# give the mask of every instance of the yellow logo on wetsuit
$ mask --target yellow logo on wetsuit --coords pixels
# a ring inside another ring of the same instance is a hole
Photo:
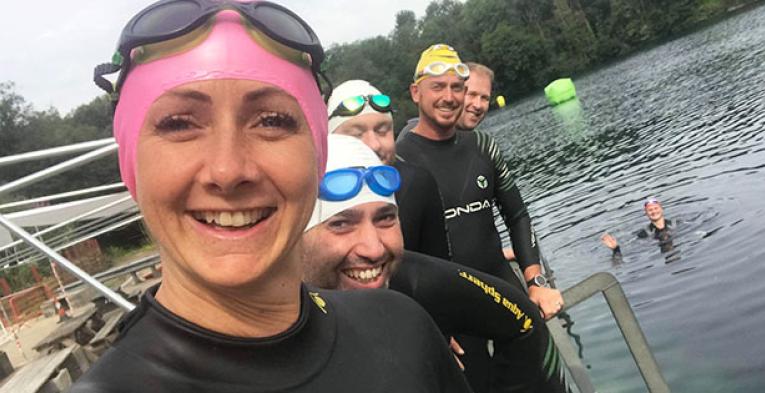
[[[322,299],[319,293],[313,292],[309,292],[310,297],[313,301],[323,313],[327,314],[327,312],[325,308],[327,305],[326,300]]]
[[[517,321],[523,319],[522,326],[520,332],[523,333],[530,331],[533,327],[533,320],[520,309],[517,305],[506,298],[493,287],[487,284],[478,278],[464,271],[460,271],[459,276],[465,279],[469,282],[477,286],[483,290],[485,294],[492,298],[498,304],[500,304],[514,315]]]

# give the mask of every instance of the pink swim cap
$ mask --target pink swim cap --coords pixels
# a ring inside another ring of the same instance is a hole
[[[307,121],[313,137],[320,179],[324,174],[327,158],[327,111],[316,82],[310,69],[298,65],[273,54],[256,43],[244,26],[238,12],[226,10],[219,13],[209,35],[202,43],[188,51],[166,57],[133,67],[129,72],[122,87],[114,118],[114,135],[119,147],[119,161],[121,176],[132,196],[136,198],[136,150],[139,134],[149,108],[160,96],[169,90],[189,82],[224,79],[253,80],[271,84],[282,89],[296,99]]]

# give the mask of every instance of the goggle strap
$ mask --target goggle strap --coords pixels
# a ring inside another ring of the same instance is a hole
[[[315,70],[314,74],[318,87],[319,85],[320,92],[323,96],[325,105],[328,104],[328,101],[332,93],[334,88],[331,80],[327,77],[325,73],[320,70]],[[322,88],[322,85],[320,81],[319,76],[325,81],[326,88]]]
[[[93,79],[95,84],[102,89],[111,95],[115,92],[113,83],[102,76],[106,75],[121,71],[121,66],[113,63],[104,63],[97,65],[94,69],[94,74]]]

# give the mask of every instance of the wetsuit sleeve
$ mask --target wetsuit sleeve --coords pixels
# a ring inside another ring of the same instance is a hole
[[[396,141],[402,140],[407,133],[411,132],[412,129],[417,126],[419,122],[419,118],[417,116],[416,118],[412,118],[408,120],[406,125],[400,131],[396,136]]]
[[[529,334],[535,329],[533,315],[539,315],[539,310],[522,291],[501,279],[458,264],[410,251],[405,251],[403,263],[390,282],[390,288],[411,297],[427,311],[445,334],[466,334],[489,339],[512,339]]]
[[[399,160],[395,165],[401,176],[402,182],[401,187],[396,193],[396,198],[399,209],[399,217],[404,240],[405,249],[415,251],[445,259],[451,259],[450,249],[440,193],[436,181],[427,170]]]
[[[612,251],[612,262],[615,263],[619,263],[623,262],[623,256],[621,250],[621,248],[618,244]]]
[[[539,264],[539,252],[535,235],[531,226],[531,220],[525,204],[510,172],[509,167],[496,142],[490,135],[475,131],[479,148],[486,154],[493,164],[495,176],[495,193],[496,203],[504,220],[509,232],[516,258],[522,270],[534,264]]]
[[[427,199],[423,201],[424,205],[421,214],[421,224],[420,231],[421,246],[419,251],[425,254],[437,257],[444,259],[451,260],[451,252],[447,232],[447,227],[445,222],[443,205],[441,196],[436,182],[430,173],[423,169],[417,171],[418,175],[418,184],[421,184],[423,191],[419,194]]]

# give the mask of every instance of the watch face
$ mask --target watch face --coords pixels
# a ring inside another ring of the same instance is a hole
[[[547,281],[545,277],[541,275],[536,275],[533,280],[536,285],[541,287],[547,285]]]

